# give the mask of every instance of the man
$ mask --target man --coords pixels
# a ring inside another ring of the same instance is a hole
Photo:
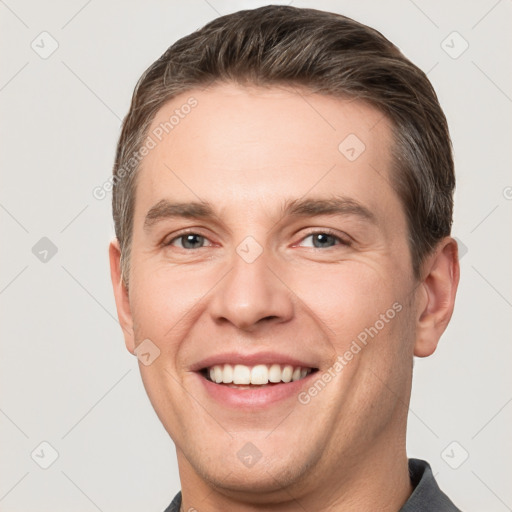
[[[176,446],[182,488],[167,511],[446,511],[459,510],[439,489],[427,462],[407,459],[405,437],[414,356],[432,355],[451,317],[459,276],[456,242],[450,237],[454,180],[451,146],[446,120],[428,78],[377,31],[337,14],[280,6],[270,6],[221,17],[171,46],[140,78],[120,136],[114,170],[113,211],[117,238],[110,245],[111,272],[118,313],[128,350],[138,356],[142,378],[153,407]]]

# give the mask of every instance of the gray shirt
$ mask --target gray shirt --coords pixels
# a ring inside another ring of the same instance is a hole
[[[406,503],[398,512],[462,512],[452,502],[440,489],[436,482],[429,464],[425,461],[417,459],[409,459],[409,473],[414,490]],[[181,491],[175,497],[165,512],[179,512],[181,504]]]

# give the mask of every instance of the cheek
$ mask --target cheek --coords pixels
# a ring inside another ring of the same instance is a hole
[[[170,339],[175,337],[174,333],[187,323],[187,318],[194,315],[194,309],[200,307],[201,299],[215,286],[215,275],[210,272],[199,272],[185,266],[178,267],[163,263],[158,265],[139,265],[132,275],[130,295],[130,303],[135,323],[144,336],[157,339]]]
[[[329,337],[334,337],[343,344],[378,322],[378,327],[382,327],[381,315],[385,315],[385,320],[395,317],[397,306],[393,310],[393,305],[398,302],[399,293],[395,287],[397,283],[381,277],[385,274],[366,264],[346,261],[336,265],[317,266],[288,276],[290,287],[326,329]]]

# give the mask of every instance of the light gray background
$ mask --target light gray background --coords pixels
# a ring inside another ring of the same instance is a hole
[[[0,463],[0,510],[9,512],[70,511],[162,511],[180,487],[173,445],[157,419],[142,387],[136,360],[126,352],[117,320],[108,267],[107,245],[114,234],[109,195],[97,201],[91,191],[109,178],[120,125],[138,77],[172,42],[221,14],[266,4],[261,1],[198,0],[183,2],[166,2],[75,0],[49,2],[0,0],[2,64],[0,73],[1,165],[0,211],[2,246],[0,273],[1,338],[0,407],[1,450]],[[464,511],[511,511],[512,397],[510,318],[512,303],[511,237],[512,182],[510,149],[512,138],[512,4],[511,0],[447,1],[294,1],[292,5],[307,6],[343,13],[377,28],[398,45],[406,55],[429,74],[448,118],[454,143],[458,181],[454,233],[468,250],[461,258],[462,276],[454,318],[434,356],[416,362],[408,435],[408,455],[429,460],[441,486]],[[59,250],[44,263],[31,250],[42,237],[48,237]],[[32,41],[40,53],[50,50],[53,37],[59,48],[45,60],[31,48]],[[46,440],[60,456],[47,470],[39,466],[52,461],[52,449],[39,444]],[[452,57],[464,48],[465,40],[470,47],[456,59]]]

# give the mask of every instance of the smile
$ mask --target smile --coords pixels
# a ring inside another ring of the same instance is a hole
[[[283,383],[287,383],[300,380],[316,370],[315,368],[308,368],[299,366],[295,367],[290,365],[272,364],[257,364],[253,366],[248,366],[240,364],[220,364],[208,368],[204,368],[201,373],[206,379],[217,384],[224,384],[230,387],[240,388],[240,386],[262,386]]]

